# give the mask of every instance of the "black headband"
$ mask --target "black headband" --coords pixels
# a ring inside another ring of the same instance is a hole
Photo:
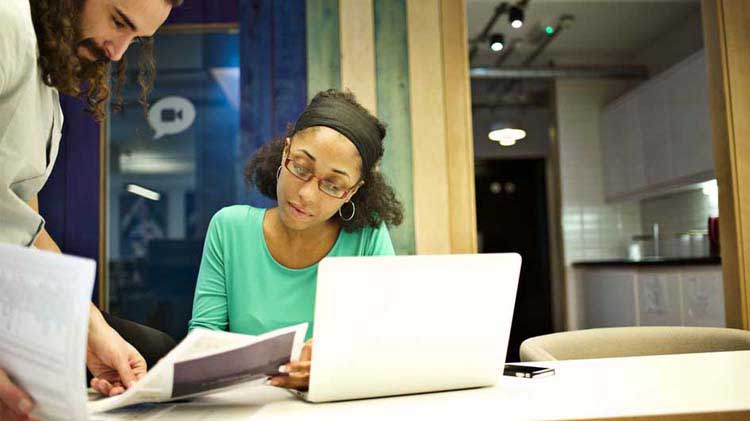
[[[345,100],[334,97],[316,96],[297,120],[293,131],[293,135],[307,128],[317,126],[325,126],[337,131],[351,141],[357,149],[363,161],[362,178],[365,178],[367,174],[382,156],[384,152],[381,133],[374,121],[368,116],[364,110]]]

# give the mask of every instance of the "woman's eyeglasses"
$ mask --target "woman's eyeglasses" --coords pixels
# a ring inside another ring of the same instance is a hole
[[[296,162],[288,156],[285,161],[284,166],[292,175],[301,180],[307,182],[316,177],[319,190],[327,195],[337,199],[345,199],[351,192],[354,188],[345,188],[331,181],[319,178],[314,175],[314,171],[306,166]]]

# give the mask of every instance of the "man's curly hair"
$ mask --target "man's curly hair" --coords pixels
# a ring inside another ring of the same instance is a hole
[[[79,57],[77,51],[82,36],[80,32],[80,17],[85,0],[30,0],[33,25],[37,36],[39,52],[38,64],[41,70],[43,82],[64,94],[83,99],[86,104],[88,112],[99,122],[103,121],[106,115],[107,101],[111,94],[109,85],[110,63],[102,61],[90,61]],[[146,109],[148,105],[147,98],[152,89],[155,76],[155,65],[153,55],[153,39],[147,38],[141,45],[141,56],[139,64],[138,83],[140,87],[139,103]],[[115,102],[112,109],[119,111],[122,107],[121,89],[126,79],[126,61],[124,57],[117,63],[113,74]],[[163,0],[174,7],[179,6],[183,0]]]
[[[394,191],[376,165],[369,169],[362,169],[364,183],[350,200],[356,205],[356,212],[353,218],[349,221],[338,219],[343,229],[348,232],[356,231],[368,226],[376,228],[383,222],[390,226],[400,225],[403,221],[403,206],[396,196]],[[249,160],[245,170],[245,178],[249,185],[253,185],[264,195],[276,201],[277,181],[276,175],[282,160],[285,144],[285,137],[268,142],[259,148]],[[334,97],[351,103],[368,116],[381,133],[381,143],[386,131],[385,125],[358,103],[351,92],[343,92],[332,89],[318,93],[316,96]],[[289,126],[287,135],[290,139],[294,137],[293,126]]]

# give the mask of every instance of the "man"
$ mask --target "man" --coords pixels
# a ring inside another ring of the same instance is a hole
[[[54,164],[60,138],[63,118],[59,102],[58,91],[84,100],[91,115],[100,122],[104,119],[109,95],[110,62],[119,62],[114,74],[115,84],[114,94],[119,97],[125,66],[121,58],[131,43],[144,43],[139,83],[142,87],[141,102],[146,107],[146,97],[153,83],[153,59],[151,55],[151,37],[167,18],[172,8],[179,5],[183,0],[0,0],[0,242],[29,246],[60,253],[60,249],[49,235],[39,214],[37,194],[45,183]],[[87,356],[87,365],[93,376],[92,387],[105,394],[121,393],[146,372],[146,362],[141,354],[110,325],[96,307],[91,304]],[[0,420],[28,419],[33,406],[32,398],[15,386],[0,366]],[[128,333],[135,324],[123,321],[115,321]]]

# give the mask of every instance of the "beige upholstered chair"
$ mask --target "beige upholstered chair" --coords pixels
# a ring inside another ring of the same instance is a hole
[[[520,361],[540,361],[582,359],[671,354],[710,352],[742,350],[750,350],[750,332],[742,330],[723,328],[691,327],[623,327],[591,329],[556,333],[527,339],[520,345]]]

